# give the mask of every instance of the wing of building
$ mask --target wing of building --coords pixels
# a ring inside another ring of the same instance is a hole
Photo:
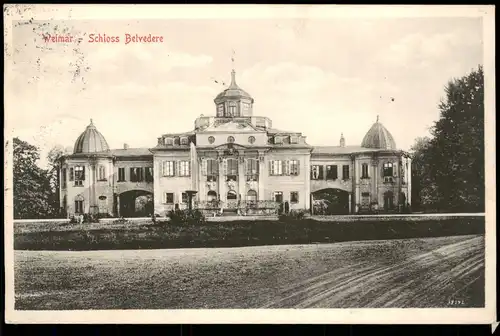
[[[194,194],[193,206],[208,213],[237,211],[241,214],[267,214],[281,208],[306,210],[318,214],[344,214],[374,211],[381,212],[395,212],[407,208],[411,198],[411,159],[404,151],[398,150],[394,139],[388,130],[377,120],[366,134],[360,146],[347,146],[342,134],[337,146],[310,146],[302,133],[275,129],[270,118],[254,115],[253,109],[254,99],[237,85],[233,69],[230,85],[214,99],[216,111],[214,116],[201,116],[195,120],[193,130],[184,133],[164,134],[157,138],[157,145],[152,148],[136,148],[110,149],[104,137],[91,122],[75,142],[73,154],[62,157],[60,193],[61,206],[68,216],[76,214],[89,213],[120,217],[149,216],[153,214],[164,216],[172,209],[187,207],[190,194]]]

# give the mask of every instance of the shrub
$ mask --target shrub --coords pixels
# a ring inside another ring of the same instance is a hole
[[[279,217],[280,221],[289,221],[300,220],[304,219],[305,216],[307,212],[306,210],[298,209],[293,209],[287,214],[281,214]]]
[[[167,213],[171,223],[178,224],[197,225],[206,223],[205,217],[201,211],[197,209],[193,210],[183,210],[177,209]]]

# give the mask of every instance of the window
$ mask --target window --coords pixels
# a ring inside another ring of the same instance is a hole
[[[238,172],[238,160],[236,159],[227,159],[226,163],[227,167],[226,174],[226,181],[235,181],[237,180]]]
[[[283,202],[283,192],[279,191],[275,191],[277,192],[274,192],[274,200],[275,202],[279,202],[279,203]]]
[[[173,138],[166,138],[165,140],[165,144],[168,145],[173,145],[174,141],[173,142]]]
[[[180,167],[179,176],[181,176],[185,177],[190,176],[190,162],[188,161],[180,161]]]
[[[392,177],[393,175],[393,164],[389,162],[385,163],[384,162],[383,169],[383,176],[386,177]]]
[[[223,117],[224,115],[224,104],[219,104],[217,107],[217,116],[219,117]]]
[[[290,136],[290,143],[293,144],[298,144],[298,137],[296,136]]]
[[[74,169],[74,178],[75,186],[83,186],[83,181],[85,181],[85,167],[81,166],[76,166]]]
[[[143,168],[139,167],[133,167],[135,168],[130,168],[130,181],[133,182],[143,182],[144,180],[144,173]]]
[[[174,194],[172,193],[167,192],[163,194],[163,203],[166,204],[173,204],[174,202]]]
[[[125,180],[125,168],[118,168],[118,182],[124,182]]]
[[[242,105],[243,109],[245,112],[250,110],[250,104],[248,103],[243,103]]]
[[[145,170],[145,178],[146,182],[153,182],[154,177],[153,176],[153,168],[151,167],[146,167]]]
[[[257,200],[257,192],[254,190],[249,190],[247,193],[247,201],[254,202],[258,201]]]
[[[368,165],[367,163],[363,163],[362,166],[362,173],[361,178],[365,179],[369,178],[368,173]]]
[[[228,190],[227,196],[227,200],[237,200],[238,198],[238,196],[236,192],[232,190],[230,190],[229,192]]]
[[[217,193],[215,191],[211,190],[209,192],[208,190],[207,197],[207,201],[209,202],[213,202],[217,201]]]
[[[299,193],[295,191],[291,192],[290,193],[290,203],[298,203],[299,201]]]
[[[102,165],[100,165],[98,169],[98,179],[101,181],[105,181],[107,180],[106,171],[106,167]]]
[[[84,200],[75,200],[75,213],[80,214],[82,214],[84,212],[83,201]]]
[[[274,160],[270,161],[270,175],[273,176],[278,176],[283,175],[283,161],[279,160]]]
[[[214,159],[206,159],[208,160],[204,161],[204,165],[206,166],[204,170],[206,173],[207,178],[207,182],[216,182],[218,178],[218,174],[219,174],[218,170],[219,164],[218,166],[218,161]]]
[[[246,180],[249,181],[258,181],[259,169],[259,161],[256,159],[247,159],[246,164]]]
[[[274,143],[277,144],[282,144],[283,142],[283,141],[282,137],[279,136],[275,136],[274,139]]]
[[[251,144],[253,144],[255,141],[256,140],[254,136],[250,136],[248,139],[248,142]]]
[[[175,175],[175,168],[174,161],[164,161],[162,164],[163,176],[167,177],[171,177]]]
[[[61,180],[62,188],[66,188],[66,168],[63,168],[61,174],[62,175]]]
[[[348,180],[350,178],[349,175],[350,172],[349,165],[343,165],[342,168],[342,176],[343,180]]]
[[[321,165],[315,165],[311,166],[311,179],[315,180],[319,180],[323,179],[323,166]]]
[[[183,137],[179,140],[181,141],[181,145],[188,145],[189,143],[188,139],[187,137]]]
[[[229,110],[227,116],[230,117],[238,116],[237,107],[237,106],[236,102],[229,102]]]
[[[189,203],[188,202],[188,194],[184,192],[181,195],[181,202],[185,204]]]
[[[235,140],[233,136],[229,136],[227,139],[227,142],[230,143],[234,143]]]
[[[208,142],[211,144],[213,144],[215,142],[215,138],[213,136],[209,136],[208,138]]]
[[[327,165],[326,168],[326,180],[334,180],[338,179],[338,169],[337,165]]]
[[[289,163],[289,175],[296,176],[300,175],[299,174],[299,161],[297,160],[290,160]]]

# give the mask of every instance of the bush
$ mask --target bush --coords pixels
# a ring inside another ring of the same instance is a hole
[[[177,209],[169,212],[168,217],[170,218],[170,222],[175,224],[179,224],[196,225],[203,224],[206,222],[205,217],[202,212],[197,209],[193,210],[181,210]]]
[[[287,214],[281,214],[279,217],[280,221],[288,221],[292,220],[292,221],[305,219],[304,218],[307,212],[306,210],[298,209],[293,209]]]

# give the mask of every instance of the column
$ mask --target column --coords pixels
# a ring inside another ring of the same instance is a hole
[[[226,199],[226,186],[225,177],[223,174],[223,161],[221,160],[219,160],[219,175],[218,179],[219,183],[219,190],[218,196],[223,205],[224,205],[227,200]]]
[[[118,217],[121,217],[120,208],[120,200],[121,196],[119,193],[117,196],[117,211]]]
[[[245,186],[246,182],[245,177],[245,159],[241,156],[238,161],[238,186],[239,200],[242,201],[246,199],[245,194],[246,196],[245,190]]]
[[[352,192],[349,192],[348,197],[349,210],[349,214],[352,214]]]
[[[258,181],[259,187],[258,194],[258,198],[257,198],[259,201],[266,200],[265,187],[267,173],[264,155],[260,154],[259,155],[259,174]]]

